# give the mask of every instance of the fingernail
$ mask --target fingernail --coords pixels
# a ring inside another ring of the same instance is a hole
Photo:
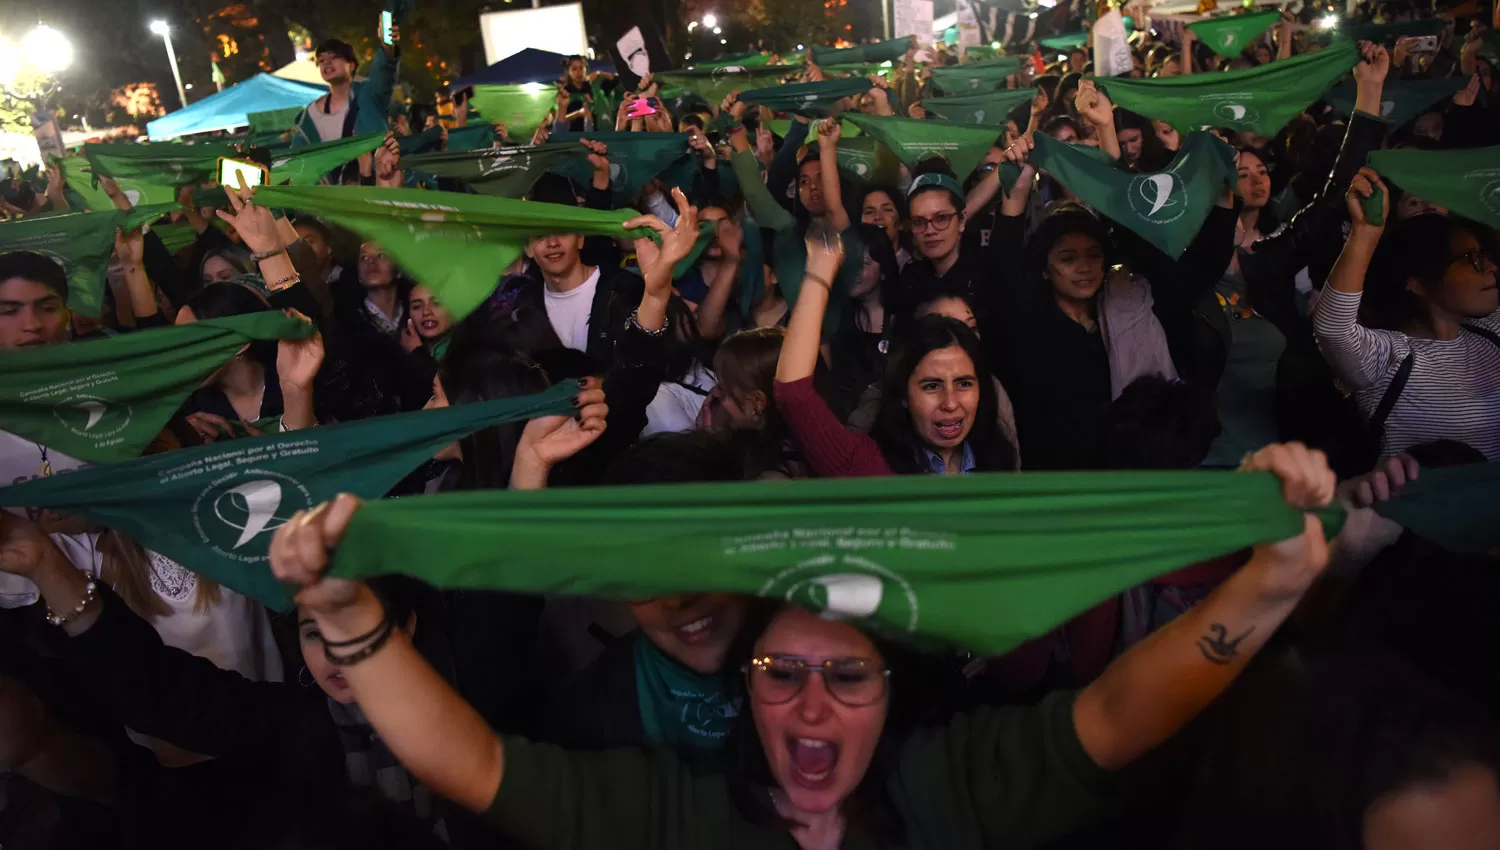
[[[581,407],[581,400],[576,397],[572,399],[572,405],[576,408]]]
[[[581,423],[583,420],[583,416],[581,410],[575,414],[574,419]]]
[[[581,378],[577,379],[577,383],[580,389],[588,389],[588,378]]]

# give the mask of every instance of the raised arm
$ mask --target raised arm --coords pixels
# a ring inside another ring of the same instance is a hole
[[[159,310],[155,288],[147,274],[144,262],[144,236],[139,227],[127,234],[116,228],[115,254],[122,267],[122,272],[129,295],[130,308],[138,324],[158,314]]]
[[[755,161],[750,152],[745,130],[742,124],[736,123],[730,130],[731,145],[734,150],[731,160],[731,165],[744,197],[746,205],[760,227],[775,230],[785,230],[796,226],[796,218],[777,202],[762,179]],[[736,117],[743,112],[743,104],[734,103],[737,110]]]
[[[775,378],[778,382],[789,383],[812,377],[818,361],[824,315],[827,308],[833,283],[844,259],[842,242],[835,251],[828,250],[822,244],[809,240],[804,280],[788,324],[778,362]]]
[[[1381,194],[1382,223],[1389,206],[1388,192],[1373,171],[1364,168],[1352,181],[1346,196],[1352,229],[1318,301],[1314,315],[1314,328],[1320,350],[1336,374],[1354,389],[1361,389],[1375,383],[1387,372],[1391,355],[1389,334],[1372,331],[1358,324],[1358,314],[1365,278],[1383,231],[1383,224],[1375,224],[1365,215],[1364,202],[1378,189]]]
[[[819,122],[818,129],[819,145],[819,160],[823,195],[832,228],[837,233],[842,233],[850,227],[850,219],[844,206],[837,161],[837,146],[841,136],[841,123],[835,119],[826,119]]]
[[[992,147],[979,167],[986,174],[968,193],[965,200],[964,218],[971,221],[986,208],[1001,189],[999,167],[1006,159],[1004,150],[998,147]]]
[[[415,649],[403,630],[395,627],[379,651],[357,663],[344,665],[341,670],[363,713],[399,761],[433,791],[478,813],[486,809],[499,791],[504,771],[504,747],[499,737]],[[364,583],[322,577],[331,551],[341,539],[361,501],[345,493],[311,511],[301,511],[275,533],[270,549],[270,566],[278,579],[303,587],[297,598],[301,610],[312,613],[325,643],[348,642],[336,654],[347,656],[368,643],[382,630],[386,615],[382,603]]]
[[[1101,149],[1117,161],[1121,158],[1121,152],[1114,124],[1113,105],[1104,93],[1098,89],[1091,79],[1084,79],[1080,83],[1077,93],[1076,107],[1081,116],[1094,126]]]
[[[1281,19],[1277,25],[1276,31],[1277,35],[1276,39],[1278,49],[1277,60],[1291,58],[1293,54],[1293,17],[1287,12],[1283,10]]]
[[[721,338],[725,330],[724,316],[740,272],[744,242],[744,231],[739,222],[731,218],[725,218],[718,223],[716,239],[721,253],[717,274],[709,283],[709,288],[696,313],[696,319],[700,336],[705,339],[714,340]]]
[[[1078,696],[1072,711],[1078,738],[1087,754],[1101,767],[1118,770],[1166,740],[1217,698],[1287,619],[1330,560],[1321,520],[1307,513],[1301,534],[1278,543],[1257,546],[1252,559],[1204,601],[1124,654]],[[1249,458],[1243,468],[1250,471],[1270,470],[1280,478],[1285,499],[1297,509],[1315,510],[1331,503],[1337,482],[1322,453],[1294,444],[1268,446]]]

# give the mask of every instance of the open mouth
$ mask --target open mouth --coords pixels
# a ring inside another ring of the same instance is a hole
[[[839,746],[834,742],[812,738],[789,736],[787,740],[788,753],[791,766],[791,778],[798,786],[810,790],[821,790],[831,786],[839,756]]]
[[[435,331],[439,325],[436,320],[428,319],[424,319],[419,324],[420,328],[425,331]]]
[[[941,420],[935,423],[935,430],[940,439],[945,441],[956,440],[961,436],[965,419],[958,419],[956,420]]]
[[[713,636],[716,617],[711,614],[691,621],[674,629],[675,633],[679,640],[686,644],[693,645],[701,644],[709,640]]]

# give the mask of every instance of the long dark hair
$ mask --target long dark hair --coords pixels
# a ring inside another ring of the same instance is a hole
[[[1104,267],[1109,269],[1112,246],[1108,226],[1081,204],[1065,203],[1057,206],[1044,217],[1029,241],[1025,252],[1024,265],[1029,286],[1034,287],[1035,293],[1050,298],[1054,297],[1052,284],[1046,279],[1050,250],[1059,240],[1069,235],[1080,234],[1098,241],[1105,256]]]
[[[845,814],[848,820],[895,844],[905,844],[905,828],[887,791],[889,780],[896,769],[903,746],[920,727],[947,719],[957,705],[958,685],[940,659],[920,653],[902,645],[866,632],[885,667],[889,670],[886,719],[871,762],[849,799]],[[747,708],[738,715],[730,729],[727,750],[734,771],[730,775],[730,798],[745,820],[758,826],[789,828],[796,825],[778,814],[765,791],[776,784],[754,721],[753,699],[746,684]],[[747,612],[743,627],[726,654],[725,671],[736,671],[749,662],[758,643],[777,617],[792,606],[771,600],[756,600]]]
[[[889,321],[889,314],[900,305],[903,299],[900,292],[901,272],[896,253],[883,229],[875,225],[857,223],[856,227],[870,258],[874,260],[880,270],[880,277],[875,286],[879,302]],[[855,321],[858,311],[850,309],[849,314],[851,324]],[[858,261],[862,263],[864,258],[860,257]]]
[[[979,387],[979,403],[968,439],[978,471],[1014,470],[1012,447],[998,426],[998,397],[993,376],[987,367],[978,336],[968,326],[948,317],[929,315],[918,319],[895,341],[881,381],[881,403],[871,435],[878,443],[888,464],[897,474],[917,474],[927,472],[926,465],[921,459],[922,444],[913,427],[907,401],[907,390],[910,376],[929,353],[954,346],[960,347],[973,363]]]
[[[510,351],[484,346],[460,347],[456,339],[440,368],[440,378],[450,404],[458,405],[533,394],[546,389],[551,383],[540,367]],[[460,441],[463,458],[457,489],[505,489],[508,485],[516,449],[525,421],[499,425],[484,429]]]
[[[1425,322],[1429,313],[1421,297],[1407,289],[1407,280],[1420,280],[1429,290],[1441,286],[1450,261],[1449,244],[1455,234],[1465,232],[1472,234],[1483,250],[1494,256],[1494,234],[1481,225],[1462,218],[1434,213],[1425,213],[1393,224],[1381,242],[1370,265],[1364,299],[1365,316],[1370,326],[1403,332],[1416,322]]]

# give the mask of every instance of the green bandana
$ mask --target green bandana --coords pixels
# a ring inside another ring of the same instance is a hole
[[[114,209],[113,203],[105,192],[95,184],[88,161],[80,155],[74,154],[56,160],[62,170],[65,185],[64,194],[71,210],[75,212],[90,211],[102,212]]]
[[[737,90],[744,91],[772,85],[785,77],[801,73],[801,67],[793,65],[764,66],[733,65],[724,67],[662,72],[653,77],[664,87],[673,87],[696,93],[711,104],[720,104],[729,93]],[[664,88],[662,97],[668,97]]]
[[[1491,462],[1452,467],[1423,470],[1420,477],[1404,486],[1397,497],[1377,505],[1377,512],[1450,551],[1479,553],[1493,551],[1500,546],[1500,513],[1494,496],[1500,489],[1500,463]]]
[[[58,509],[127,533],[144,546],[277,610],[289,610],[291,594],[271,574],[265,562],[272,533],[295,514],[344,492],[376,500],[435,452],[474,431],[502,423],[573,412],[571,401],[578,386],[561,384],[537,395],[393,415],[170,452],[109,466],[91,467],[0,489],[0,505]]]
[[[1076,48],[1087,48],[1089,36],[1088,32],[1077,32],[1039,39],[1039,44],[1049,49],[1064,53]]]
[[[448,130],[448,139],[445,151],[450,153],[469,151],[491,148],[498,139],[494,125],[486,121],[477,121],[460,128],[456,128]]]
[[[1491,227],[1500,227],[1500,146],[1493,147],[1431,151],[1409,149],[1380,151],[1369,154],[1369,164],[1383,179],[1396,185],[1405,192],[1445,208],[1455,214],[1481,222]]]
[[[83,155],[90,163],[93,175],[113,178],[132,204],[155,204],[175,202],[177,186],[218,180],[218,158],[242,156],[234,147],[224,145],[168,143],[130,144],[108,143],[83,145]]]
[[[572,488],[531,492],[466,492],[370,503],[357,512],[336,555],[333,574],[350,578],[402,572],[442,588],[471,587],[629,599],[683,592],[743,593],[789,600],[831,617],[854,619],[886,636],[929,635],[984,654],[1001,654],[1110,596],[1158,575],[1260,542],[1283,539],[1302,532],[1303,515],[1284,501],[1277,478],[1268,473],[1186,471],[998,474],[659,486],[628,488]],[[669,540],[670,557],[639,556]],[[432,540],[443,540],[442,558],[433,558]]]
[[[1402,81],[1398,80],[1387,80],[1383,86],[1379,117],[1393,128],[1403,126],[1421,114],[1465,87],[1467,79],[1451,77],[1434,79]],[[1323,97],[1340,115],[1348,116],[1353,113],[1358,89],[1353,85],[1343,85],[1330,90]]]
[[[1437,17],[1385,24],[1365,24],[1342,26],[1333,31],[1339,39],[1353,42],[1368,41],[1390,45],[1400,38],[1410,36],[1440,36],[1446,27],[1446,22]]]
[[[557,94],[555,86],[532,84],[518,85],[475,85],[471,103],[487,120],[499,122],[506,126],[510,138],[529,141],[555,105]]]
[[[914,166],[925,157],[935,154],[945,156],[960,179],[970,174],[1003,133],[1002,128],[928,120],[848,114],[845,118],[885,145],[907,166]]]
[[[998,125],[1003,125],[1011,111],[1021,104],[1029,104],[1035,93],[1035,89],[1016,89],[948,97],[926,98],[920,103],[924,109],[942,119],[959,123]]]
[[[841,64],[869,64],[902,59],[912,43],[911,37],[902,37],[873,44],[844,49],[816,46],[811,47],[813,63],[824,67]]]
[[[1234,14],[1197,21],[1187,25],[1197,38],[1205,43],[1216,53],[1226,58],[1237,58],[1253,41],[1280,19],[1280,10],[1273,10],[1264,12],[1244,14]]]
[[[793,119],[770,119],[762,122],[762,126],[767,127],[773,135],[781,139],[785,139],[794,123]],[[842,139],[846,140],[853,137],[858,137],[862,135],[862,131],[856,126],[848,121],[841,118]],[[816,128],[809,128],[808,138],[810,142],[816,140]]]
[[[385,139],[385,133],[373,133],[368,135],[339,139],[287,150],[273,159],[271,165],[271,183],[288,183],[295,186],[310,186],[320,183],[325,176],[348,163],[379,148]]]
[[[0,253],[15,251],[31,251],[46,255],[60,262],[68,275],[67,307],[83,316],[96,317],[101,313],[108,266],[113,253],[115,229],[133,230],[179,208],[175,202],[161,205],[139,206],[129,211],[111,210],[25,218],[0,224]]]
[[[837,147],[837,160],[839,168],[857,179],[866,183],[895,184],[900,178],[900,163],[887,147],[870,137],[846,138],[840,140]]]
[[[402,165],[416,171],[461,181],[483,194],[509,198],[521,198],[543,174],[571,160],[583,159],[586,165],[587,149],[575,142],[556,142],[536,146],[489,148],[425,154],[403,159]]]
[[[609,154],[612,192],[630,201],[653,179],[660,177],[670,185],[681,185],[684,181],[690,183],[698,168],[696,157],[691,151],[689,133],[592,132],[588,133],[555,133],[551,138],[556,143],[575,143],[584,138],[607,145]],[[585,157],[564,161],[552,169],[585,187],[591,183],[593,172]]]
[[[106,339],[29,348],[0,354],[0,419],[5,429],[74,457],[94,463],[108,463],[135,458],[157,436],[186,398],[243,346],[254,341],[311,337],[315,331],[309,324],[275,311],[270,311],[112,336]]]
[[[740,705],[726,693],[726,678],[721,675],[702,675],[686,668],[660,651],[645,634],[636,634],[633,654],[638,705],[646,740],[649,744],[667,746],[675,750],[710,754],[722,750],[733,720],[739,713]]]
[[[419,133],[397,138],[401,156],[412,156],[427,153],[442,151],[443,129],[439,126],[433,126],[426,129]]]
[[[1151,173],[1127,172],[1095,149],[1059,142],[1044,134],[1038,134],[1031,160],[1103,215],[1134,232],[1175,260],[1195,238],[1213,205],[1236,179],[1234,151],[1227,145],[1205,131],[1189,134],[1165,171]]]
[[[789,113],[817,118],[829,115],[842,99],[863,94],[873,87],[870,80],[860,77],[852,77],[825,81],[776,86],[744,92],[738,97],[742,102],[764,106],[777,113]]]
[[[305,107],[293,107],[247,113],[248,130],[253,133],[282,133],[294,127]]]
[[[973,94],[983,92],[996,92],[998,88],[1005,85],[1006,78],[1016,73],[1024,61],[1024,57],[1008,57],[998,60],[933,68],[933,82],[937,89],[949,95]],[[1024,90],[1029,94],[1036,93],[1030,89]]]
[[[1208,127],[1251,132],[1267,137],[1275,135],[1294,117],[1319,98],[1340,77],[1352,68],[1357,58],[1356,45],[1342,43],[1322,50],[1252,68],[1221,73],[1196,74],[1162,79],[1097,78],[1097,83],[1119,107],[1162,121],[1181,129]]]
[[[256,199],[267,206],[310,214],[351,230],[362,238],[377,241],[406,272],[432,289],[458,322],[480,305],[496,289],[502,270],[520,256],[529,237],[553,233],[636,237],[648,235],[649,231],[627,232],[620,225],[637,215],[633,210],[599,211],[576,207],[447,192],[356,187],[273,187],[258,189]]]

